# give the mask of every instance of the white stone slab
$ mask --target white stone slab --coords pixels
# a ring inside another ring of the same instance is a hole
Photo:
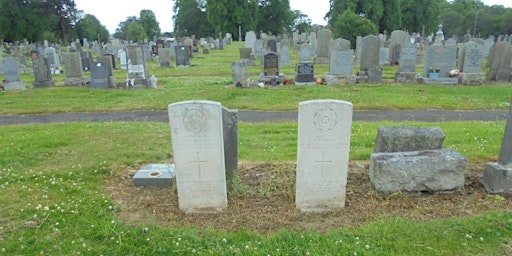
[[[335,100],[312,100],[299,103],[298,132],[298,142],[296,186],[296,207],[300,210],[306,212],[318,212],[334,210],[345,206],[346,187],[348,166],[353,106],[350,102]]]
[[[174,161],[176,168],[176,180],[179,202],[179,208],[186,213],[203,212],[220,212],[227,208],[227,196],[224,151],[222,121],[222,107],[220,103],[209,101],[186,101],[168,105],[168,111],[171,128],[172,145],[174,154]]]

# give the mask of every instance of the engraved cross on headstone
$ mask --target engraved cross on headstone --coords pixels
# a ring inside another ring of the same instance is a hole
[[[200,179],[202,178],[201,165],[201,164],[205,164],[208,162],[205,160],[200,160],[199,153],[200,152],[196,152],[196,159],[198,160],[190,162],[193,163],[197,163],[198,173],[198,178]]]
[[[325,153],[323,150],[322,155],[322,160],[315,160],[315,161],[316,164],[320,164],[321,170],[321,178],[324,178],[324,168],[327,163],[328,165],[332,164],[332,161],[330,160],[325,160]]]

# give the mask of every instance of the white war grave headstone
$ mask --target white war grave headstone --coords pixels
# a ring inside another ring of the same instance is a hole
[[[170,104],[168,110],[171,132],[179,204],[179,208],[186,213],[210,213],[221,212],[227,208],[226,171],[230,172],[237,167],[231,165],[225,156],[236,157],[236,147],[230,152],[226,152],[225,147],[230,147],[229,142],[225,137],[231,135],[225,129],[236,129],[237,112],[228,110],[219,103],[211,101],[187,101]],[[226,116],[233,117],[235,118],[226,118]],[[234,133],[236,138],[236,130]]]
[[[299,103],[298,130],[297,167],[296,182],[296,207],[303,212],[320,212],[333,210],[345,207],[346,188],[350,142],[353,106],[350,102],[335,100],[312,100]]]

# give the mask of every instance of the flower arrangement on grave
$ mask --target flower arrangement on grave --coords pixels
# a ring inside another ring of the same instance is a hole
[[[440,72],[440,68],[436,68],[430,67],[429,69],[429,73],[439,73]]]

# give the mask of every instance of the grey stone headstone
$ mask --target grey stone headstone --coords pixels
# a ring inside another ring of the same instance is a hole
[[[481,73],[482,63],[484,59],[483,46],[475,43],[470,43],[465,46],[465,51],[464,62],[462,70],[465,73]]]
[[[296,66],[296,82],[299,83],[310,83],[315,81],[314,68],[314,64],[311,62],[299,62]]]
[[[426,60],[425,62],[423,76],[428,78],[428,73],[430,68],[436,69],[440,69],[439,76],[440,78],[444,78],[448,77],[448,73],[456,67],[456,59],[457,47],[453,46],[431,45],[433,46],[428,46],[427,51]]]
[[[379,64],[382,65],[386,65],[390,64],[389,61],[389,52],[388,48],[384,47],[380,47],[379,50]]]
[[[171,52],[169,48],[158,48],[158,59],[160,67],[171,67],[172,65],[172,61]]]
[[[312,100],[299,103],[298,126],[296,193],[296,207],[302,212],[319,212],[330,211],[345,207],[346,189],[353,107],[351,102],[335,100]]]
[[[229,109],[225,107],[222,107],[222,122],[223,128],[224,150],[226,177],[232,177],[237,170],[238,164],[238,110],[234,109]]]
[[[52,87],[54,86],[54,82],[51,75],[50,65],[47,59],[46,58],[39,55],[40,56],[38,56],[32,58],[34,75],[34,82],[33,86],[36,88],[48,87]]]
[[[242,60],[238,61],[232,62],[232,76],[233,84],[237,87],[248,87],[249,75],[248,66],[248,60]]]
[[[494,45],[488,58],[489,71],[486,76],[486,81],[494,81],[509,82],[511,78],[510,73],[511,75],[511,67],[510,69],[511,61],[511,53],[512,51],[510,43],[503,42],[499,42]]]
[[[228,207],[226,181],[226,170],[225,157],[222,107],[220,103],[209,101],[188,101],[169,104],[168,109],[169,118],[171,129],[172,145],[176,170],[176,179],[178,194],[179,209],[187,213],[203,212],[208,213],[224,211]]]
[[[415,45],[410,43],[406,43],[401,47],[401,51],[399,63],[399,72],[416,72],[416,49]]]
[[[315,64],[328,64],[329,62],[329,55],[330,45],[332,38],[332,31],[327,29],[323,29],[318,32],[318,38],[317,43],[318,43],[316,51],[315,62]]]
[[[63,63],[65,67],[65,71],[66,77],[64,80],[64,86],[81,86],[86,84],[86,80],[83,74],[83,69],[82,65],[81,56],[79,52],[74,52],[70,53],[65,53],[62,55]]]
[[[125,50],[127,55],[127,70],[129,85],[133,87],[149,87],[149,80],[148,82],[149,77],[147,74],[145,52],[144,47],[140,46],[127,46]]]
[[[16,59],[11,57],[7,57],[5,61],[3,68],[4,79],[5,79],[7,83],[11,83],[20,82],[20,78],[18,69],[18,65]]]
[[[404,152],[409,151],[432,150],[441,149],[445,138],[445,135],[440,127],[388,127],[384,126],[378,128],[378,132],[374,150],[375,153],[388,152]]]
[[[399,46],[398,49],[407,41],[408,36],[406,32],[401,30],[396,30],[391,32],[391,36],[390,43],[388,47],[389,51],[389,55],[390,61],[392,64],[396,64],[399,60],[399,55],[400,51],[395,51],[395,47]]]
[[[244,48],[240,48],[240,59],[247,59],[247,60],[249,59],[252,52],[252,48],[246,47],[242,47]]]
[[[349,50],[335,50],[331,51],[330,61],[329,66],[329,75],[340,76],[352,76],[353,74],[353,51],[348,49]]]
[[[245,47],[249,47],[249,48],[253,49],[253,53],[257,53],[254,51],[255,45],[256,39],[257,39],[256,35],[254,31],[247,31],[245,37]]]
[[[279,66],[289,66],[290,64],[290,55],[289,48],[285,47],[284,48],[283,47],[279,53]]]
[[[360,65],[362,52],[362,38],[361,36],[357,36],[356,39],[356,50],[355,63],[353,64],[357,65]]]
[[[256,39],[254,43],[254,47],[252,49],[253,52],[257,58],[261,58],[263,53],[264,47],[264,40],[260,39]]]
[[[369,35],[362,39],[362,46],[361,61],[360,70],[365,72],[368,78],[368,83],[382,83],[382,69],[379,63],[379,51],[380,45],[378,36],[373,35]]]
[[[458,191],[463,189],[465,180],[464,175],[467,159],[452,149],[443,149],[441,150],[432,150],[401,152],[387,153],[373,153],[370,158],[370,179],[378,192],[389,193],[398,191],[417,192],[426,191],[430,192],[439,191]]]
[[[300,54],[299,52],[300,57],[300,61],[303,62],[307,62],[311,61],[312,56],[311,55],[311,50],[309,46],[304,44],[303,43],[300,47]]]

